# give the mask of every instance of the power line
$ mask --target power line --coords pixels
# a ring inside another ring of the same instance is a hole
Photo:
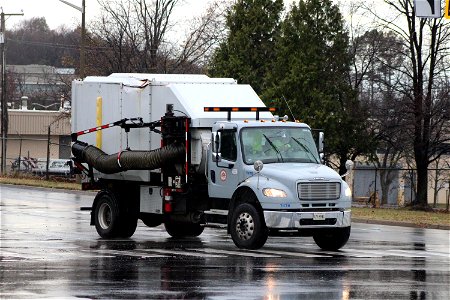
[[[37,46],[41,46],[53,48],[57,48],[69,50],[77,50],[80,48],[78,45],[72,44],[65,44],[55,43],[43,42],[33,41],[21,40],[9,39],[9,42],[14,42],[20,44],[32,45]],[[113,51],[112,47],[100,46],[88,46],[87,45],[86,50],[91,51]]]
[[[78,50],[79,48],[79,46],[74,44],[63,44],[55,43],[41,42],[31,41],[21,40],[9,39],[9,42],[14,42],[20,44],[32,45],[36,46],[40,46],[56,48],[69,49],[74,50]]]

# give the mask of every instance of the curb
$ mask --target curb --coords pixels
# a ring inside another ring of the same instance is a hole
[[[431,229],[450,230],[450,225],[436,225],[428,224],[429,225],[422,224],[417,224],[405,222],[381,220],[361,219],[359,218],[352,218],[352,222],[357,223],[376,224],[381,225],[394,226],[409,227],[416,228]]]

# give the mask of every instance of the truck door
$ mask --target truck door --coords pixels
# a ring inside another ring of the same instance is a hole
[[[239,181],[239,177],[237,165],[237,153],[238,149],[237,140],[237,131],[236,126],[231,126],[234,124],[221,124],[221,128],[213,128],[213,135],[210,155],[208,164],[209,168],[208,181],[208,186],[209,196],[212,198],[222,198],[231,199]]]

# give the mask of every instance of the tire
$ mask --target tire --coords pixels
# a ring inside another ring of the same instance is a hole
[[[313,238],[316,243],[321,249],[330,251],[334,251],[338,250],[346,244],[350,236],[351,226],[343,228],[337,228],[322,230],[319,231],[313,235]]]
[[[97,201],[94,212],[94,224],[99,235],[103,238],[119,238],[117,237],[127,238],[131,237],[135,232],[137,225],[137,217],[130,212],[127,214],[125,209],[120,206],[118,199],[111,193],[103,193]]]
[[[196,237],[200,235],[201,235],[204,230],[204,227],[197,223],[192,223],[170,222],[166,222],[164,225],[167,232],[170,236],[175,238],[190,237]]]
[[[122,221],[120,233],[120,237],[127,238],[131,237],[134,234],[137,227],[137,218],[132,216],[129,217]]]
[[[248,203],[244,203],[237,206],[232,215],[230,226],[231,236],[235,244],[238,248],[249,249],[258,249],[262,247],[267,240],[269,232],[261,215],[255,207]]]
[[[119,219],[119,204],[115,198],[107,193],[103,193],[100,197],[95,207],[94,214],[94,221],[95,227],[99,235],[103,238],[115,238],[120,236],[121,229]]]

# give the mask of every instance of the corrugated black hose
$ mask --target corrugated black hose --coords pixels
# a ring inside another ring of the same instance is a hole
[[[182,145],[169,145],[158,149],[147,151],[125,151],[109,155],[98,148],[83,142],[77,141],[72,146],[72,154],[81,162],[87,163],[99,171],[106,174],[111,174],[129,170],[150,170],[157,169],[169,164],[183,163],[185,156],[185,147]]]

